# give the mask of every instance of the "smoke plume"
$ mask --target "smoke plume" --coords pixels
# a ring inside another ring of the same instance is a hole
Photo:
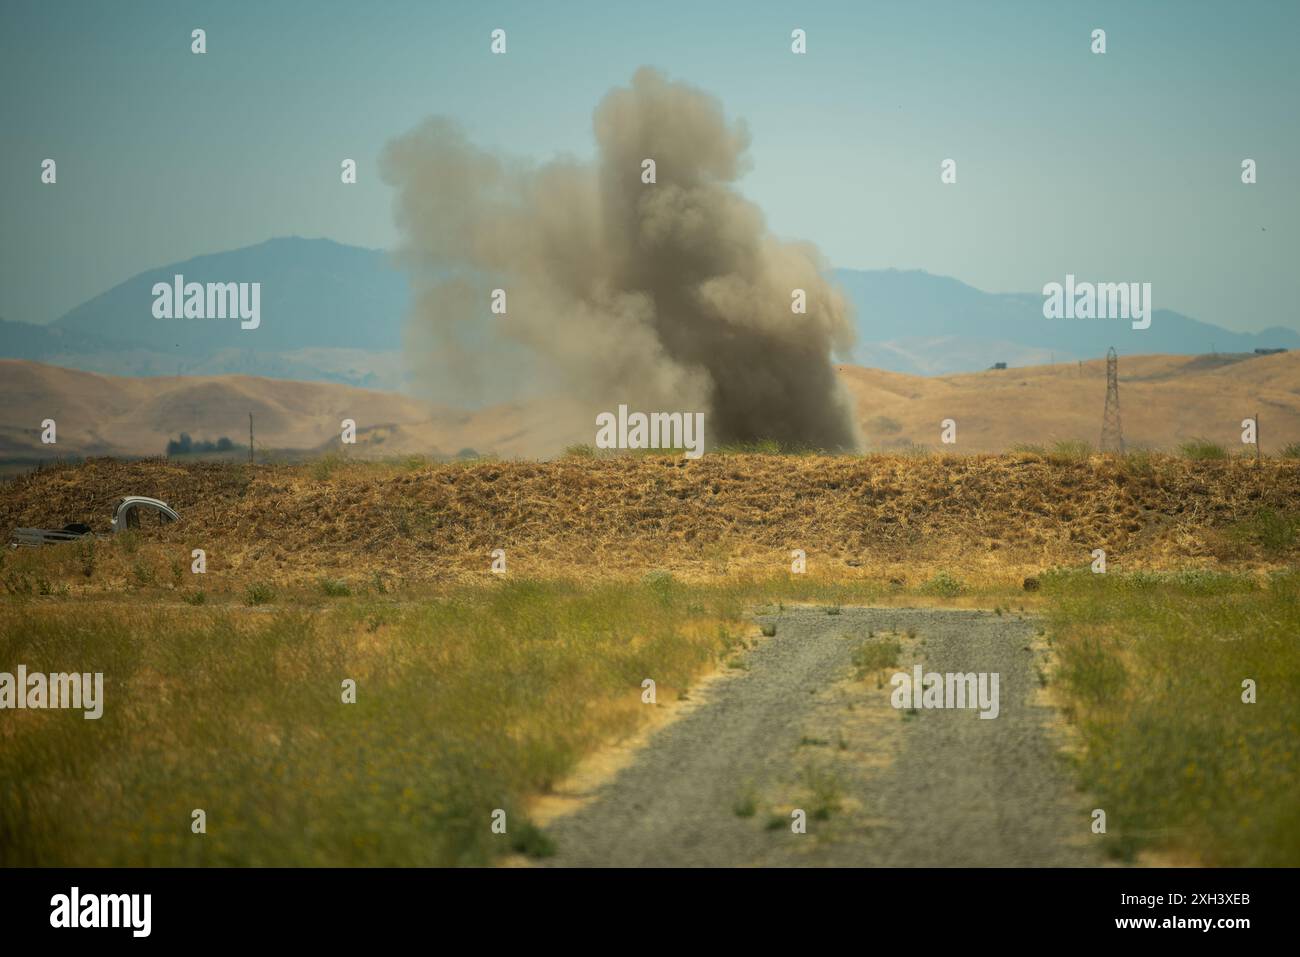
[[[597,155],[592,163],[563,159],[535,166],[476,148],[453,122],[434,117],[388,144],[382,159],[383,176],[396,190],[396,219],[403,238],[397,254],[414,279],[413,332],[436,353],[440,372],[466,391],[487,384],[488,392],[524,380],[592,410],[704,411],[709,444],[767,439],[824,449],[851,448],[857,444],[849,405],[835,377],[831,355],[852,345],[851,310],[841,292],[822,277],[826,266],[812,244],[779,241],[767,231],[761,211],[733,186],[745,169],[749,135],[743,123],[729,123],[716,98],[643,67],[627,86],[609,91],[593,113]],[[490,312],[492,289],[506,293],[505,315]],[[792,291],[806,292],[806,314],[792,311]],[[654,159],[656,182],[643,183],[643,160]]]

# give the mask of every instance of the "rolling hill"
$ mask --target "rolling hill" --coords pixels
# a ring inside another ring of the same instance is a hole
[[[593,442],[595,424],[580,409],[555,400],[504,404],[473,411],[427,405],[402,395],[337,384],[239,376],[113,377],[19,360],[0,360],[0,458],[13,462],[86,455],[162,455],[168,441],[186,433],[196,440],[231,439],[238,448],[246,448],[249,412],[253,413],[258,446],[264,450],[321,450],[339,447],[340,421],[351,417],[359,428],[354,454],[377,456],[404,454],[453,455],[467,449],[509,457],[550,457],[572,444]],[[992,452],[1069,440],[1098,443],[1105,392],[1105,362],[1092,361],[944,376],[917,376],[845,365],[837,369],[852,398],[866,449],[889,451],[920,446],[939,448],[940,421],[953,418],[959,427],[955,452]],[[1300,440],[1300,352],[1275,355],[1161,356],[1123,357],[1120,362],[1121,410],[1125,437],[1130,446],[1171,449],[1192,438],[1206,438],[1239,452],[1241,418],[1259,413],[1264,450],[1271,453]],[[40,444],[40,423],[50,417],[58,423],[58,446]]]
[[[1059,441],[1083,441],[1098,445],[1107,384],[1104,359],[955,375],[924,377],[846,366],[839,371],[854,398],[859,425],[868,448],[888,449],[914,444],[938,446],[941,420],[952,417],[958,424],[958,452],[999,452],[1021,445],[1050,445]],[[1119,361],[1121,422],[1129,448],[1173,449],[1191,439],[1206,438],[1236,452],[1242,450],[1240,420],[1259,413],[1263,450],[1271,453],[1300,440],[1300,352],[1274,355],[1124,356]]]

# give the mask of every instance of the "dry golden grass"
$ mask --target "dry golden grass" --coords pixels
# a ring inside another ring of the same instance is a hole
[[[1269,566],[1295,557],[1295,541],[1261,543],[1242,531],[1263,512],[1287,513],[1300,499],[1300,462],[1194,462],[1165,456],[1069,458],[1025,453],[999,457],[710,455],[693,462],[667,455],[415,466],[341,462],[299,466],[249,466],[100,460],[37,472],[0,488],[0,527],[86,523],[103,532],[115,497],[138,493],[165,499],[181,512],[182,523],[142,537],[138,552],[101,548],[103,563],[86,575],[87,545],[60,546],[41,561],[49,573],[80,588],[195,581],[189,570],[191,548],[207,551],[209,586],[227,582],[301,583],[322,576],[345,583],[452,584],[490,580],[491,551],[505,548],[511,575],[608,581],[662,569],[695,581],[779,574],[789,569],[793,548],[807,552],[808,578],[916,586],[943,570],[970,582],[1012,584],[1047,567],[1088,565],[1094,548],[1104,548],[1112,570],[1200,565]]]
[[[351,417],[358,425],[358,442],[351,453],[382,457],[400,454],[454,455],[465,447],[504,457],[551,457],[573,444],[593,441],[595,410],[552,396],[472,410],[430,406],[410,397],[329,383],[291,381],[242,376],[116,378],[19,360],[0,360],[0,454],[33,460],[50,456],[33,426],[57,410],[59,455],[156,455],[183,431],[200,440],[225,436],[243,446],[252,411],[259,449],[319,451],[340,446],[340,421]],[[938,447],[941,420],[957,420],[959,449],[967,453],[1002,453],[1022,444],[1050,447],[1059,442],[1098,443],[1106,386],[1105,361],[1100,360],[933,377],[915,376],[845,365],[836,371],[852,403],[866,449],[887,451],[914,446]],[[1264,452],[1274,454],[1300,439],[1300,351],[1269,356],[1121,356],[1119,370],[1124,432],[1130,446],[1174,450],[1187,441],[1203,437],[1230,449],[1241,449],[1239,422],[1259,413]]]
[[[933,377],[911,376],[851,366],[839,367],[840,378],[853,397],[866,448],[886,450],[915,444],[938,447],[941,420],[957,420],[959,448],[966,452],[1001,452],[1022,444],[1052,446],[1059,441],[1098,444],[1106,390],[1106,360],[1098,359],[1081,364],[1069,363]],[[1123,430],[1129,446],[1172,451],[1191,439],[1206,438],[1229,449],[1241,449],[1240,420],[1259,413],[1264,452],[1273,454],[1300,439],[1300,351],[1268,356],[1121,356],[1119,360],[1120,395]]]

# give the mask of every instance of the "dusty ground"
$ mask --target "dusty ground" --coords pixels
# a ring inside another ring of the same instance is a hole
[[[895,866],[1083,866],[1104,864],[1098,839],[1091,834],[1088,802],[1073,790],[1054,738],[1055,717],[1040,693],[1041,652],[1034,622],[980,611],[920,609],[844,609],[836,616],[814,607],[760,617],[760,622],[777,625],[776,636],[759,640],[732,672],[707,686],[699,703],[656,732],[619,772],[568,798],[586,803],[550,821],[547,830],[558,846],[554,866],[737,866],[768,865]],[[972,710],[923,710],[912,717],[891,707],[888,674],[920,662],[927,670],[1000,673],[1000,716],[984,721]],[[902,636],[900,664],[882,676],[856,680],[850,658],[856,638],[869,633]],[[792,833],[791,811],[807,811],[807,832]],[[818,819],[818,805],[836,805],[824,819]]]

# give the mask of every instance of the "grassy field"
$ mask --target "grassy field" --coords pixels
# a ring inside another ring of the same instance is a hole
[[[1084,743],[1077,763],[1082,783],[1106,812],[1114,854],[1128,860],[1143,848],[1171,852],[1176,860],[1226,866],[1300,865],[1300,596],[1300,574],[1293,570],[1263,577],[1200,571],[1115,576],[1071,573],[1046,577],[1051,637],[1058,659],[1057,690]],[[1244,681],[1254,681],[1257,702],[1244,703]]]
[[[1045,680],[1079,733],[1078,780],[1109,814],[1109,840],[1122,859],[1153,848],[1212,864],[1300,864],[1296,742],[1300,740],[1296,516],[1283,493],[1300,482],[1300,467],[1132,457],[1117,461],[1023,453],[996,459],[844,458],[739,455],[689,468],[671,460],[365,465],[331,460],[292,468],[97,462],[50,471],[3,490],[0,507],[12,525],[58,511],[57,523],[97,517],[116,494],[157,493],[182,508],[177,527],[0,555],[0,670],[105,672],[105,708],[97,722],[67,710],[0,713],[0,864],[481,865],[512,851],[545,856],[549,839],[528,822],[528,807],[594,749],[629,735],[647,719],[641,682],[653,678],[660,702],[673,700],[759,634],[750,612],[778,604],[933,604],[1043,613],[1057,666]],[[1112,574],[1088,574],[1090,549],[1109,528]],[[490,573],[488,547],[504,540],[511,553],[508,575]],[[789,573],[790,549],[808,544],[808,574]],[[388,520],[409,526],[371,544],[363,539]],[[209,572],[191,573],[191,548],[208,549]],[[1241,681],[1257,681],[1259,703],[1241,704]],[[493,810],[507,812],[508,834],[491,833]],[[193,810],[207,812],[207,834],[191,833]],[[342,702],[346,679],[356,681],[356,703]],[[858,670],[884,667],[868,654]]]
[[[509,850],[544,855],[547,842],[526,820],[524,801],[547,790],[589,750],[632,732],[645,717],[641,681],[652,677],[661,700],[672,699],[757,631],[744,615],[756,600],[789,593],[833,603],[867,600],[862,587],[745,582],[718,586],[686,586],[664,574],[629,583],[588,585],[514,580],[442,594],[344,593],[326,581],[311,590],[251,593],[242,600],[206,603],[81,600],[56,595],[12,597],[0,607],[0,661],[34,670],[104,672],[105,716],[88,722],[79,711],[8,711],[0,725],[0,864],[157,865],[353,865],[482,864]],[[496,808],[507,811],[508,837],[491,834],[489,817]],[[191,834],[191,812],[206,811],[208,834]],[[356,681],[356,704],[343,704],[343,680]]]

